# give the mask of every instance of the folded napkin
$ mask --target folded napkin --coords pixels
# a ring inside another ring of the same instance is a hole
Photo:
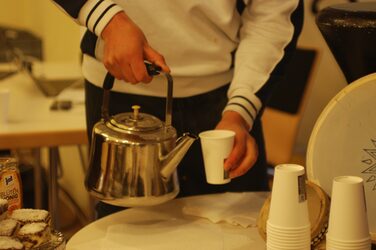
[[[188,199],[183,209],[184,214],[196,216],[208,219],[214,223],[225,222],[234,225],[239,225],[245,228],[248,227],[257,227],[256,221],[260,210],[264,202],[268,195],[266,192],[254,193],[235,193],[229,192],[226,193],[208,196],[204,195],[191,200]]]
[[[189,222],[177,219],[172,219],[159,222],[151,222],[139,224],[119,224],[108,227],[105,238],[103,239],[101,249],[106,250],[110,249],[113,250],[161,250],[176,250],[178,245],[178,250],[206,250],[211,249],[215,250],[220,249],[224,249],[223,245],[224,245],[221,228],[213,224],[207,224],[196,222]]]

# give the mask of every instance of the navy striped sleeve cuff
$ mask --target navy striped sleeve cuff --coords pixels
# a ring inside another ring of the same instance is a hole
[[[258,113],[262,106],[262,104],[258,97],[254,95],[251,95],[247,96],[240,92],[242,91],[234,91],[230,97],[228,102],[223,112],[228,111],[234,111],[240,114],[250,127],[250,129],[251,129]]]
[[[103,30],[107,24],[112,18],[116,14],[121,11],[123,11],[121,7],[117,5],[113,2],[109,0],[88,0],[83,6],[80,11],[78,16],[78,20],[80,24],[85,25],[90,31],[94,33],[99,37],[100,37]]]

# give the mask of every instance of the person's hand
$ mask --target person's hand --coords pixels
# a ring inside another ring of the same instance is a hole
[[[104,41],[104,53],[103,62],[106,68],[115,78],[135,84],[141,82],[147,83],[151,81],[152,77],[148,75],[146,68],[144,64],[144,59],[161,67],[164,72],[171,72],[165,61],[164,57],[152,48],[148,43],[144,34],[138,26],[123,12],[118,12],[106,26],[102,32],[101,35]]]
[[[255,163],[257,159],[258,155],[258,150],[257,145],[255,140],[249,133],[249,128],[244,120],[237,112],[231,111],[226,111],[223,115],[221,120],[216,127],[216,129],[224,129],[231,130],[235,132],[234,146],[232,151],[229,156],[226,160],[224,164],[225,170],[230,170],[230,178],[234,178],[242,175],[246,173]]]

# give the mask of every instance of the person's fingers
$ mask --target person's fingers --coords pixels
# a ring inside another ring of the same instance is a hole
[[[235,168],[230,169],[230,178],[235,178],[243,175],[251,169],[256,162],[258,157],[257,145],[256,145],[254,140],[247,140],[247,151],[239,165]]]
[[[225,170],[229,170],[231,171],[234,167],[235,169],[243,157],[246,151],[246,140],[245,140],[240,136],[236,136],[234,139],[234,146],[230,154],[227,158],[224,164],[224,165]]]
[[[144,60],[149,61],[161,67],[164,72],[168,72],[170,71],[162,55],[150,47],[142,30],[122,11],[114,16],[103,31],[101,35],[104,41],[104,57],[103,61],[107,70],[114,75],[117,79],[121,79],[134,84],[140,82],[150,82],[153,76],[149,76],[146,68],[144,64]]]
[[[110,55],[105,53],[105,55],[103,59],[103,63],[108,72],[110,72],[116,79],[120,80],[124,80],[124,77],[122,72],[120,68],[116,66],[115,59]]]
[[[152,79],[152,78],[148,73],[146,69],[146,67],[143,60],[140,59],[135,61],[130,65],[134,76],[136,81],[139,82],[149,83]]]
[[[108,72],[110,72],[112,76],[114,76],[116,79],[121,80],[125,80],[123,75],[120,69],[119,69],[115,67],[116,68],[107,68]]]
[[[116,54],[112,53],[111,51],[107,50],[104,57],[103,62],[107,70],[117,79],[126,81],[130,83],[135,84],[141,82],[148,83],[153,79],[148,73],[142,56],[137,56],[132,55],[119,58],[122,53]],[[162,55],[146,45],[145,55],[145,59],[161,67],[163,72],[171,72],[165,61]],[[127,58],[132,58],[132,60],[127,60]]]
[[[132,70],[131,66],[128,64],[126,65],[121,67],[123,76],[124,76],[124,80],[130,83],[134,84],[138,83],[138,82],[135,77]]]
[[[145,59],[152,63],[161,67],[163,72],[165,72],[169,73],[170,71],[170,69],[166,63],[165,58],[151,47],[149,46],[144,47]]]

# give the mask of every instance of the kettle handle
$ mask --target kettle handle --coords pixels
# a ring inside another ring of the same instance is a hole
[[[103,85],[104,92],[103,95],[101,114],[103,119],[107,122],[109,119],[109,102],[110,90],[112,89],[115,79],[109,71],[105,77]],[[168,73],[163,73],[167,80],[167,97],[166,101],[165,120],[165,126],[172,126],[172,104],[173,84],[173,80],[172,76]],[[152,64],[148,62],[144,62],[149,75],[154,76],[160,74],[162,70],[158,65]]]

